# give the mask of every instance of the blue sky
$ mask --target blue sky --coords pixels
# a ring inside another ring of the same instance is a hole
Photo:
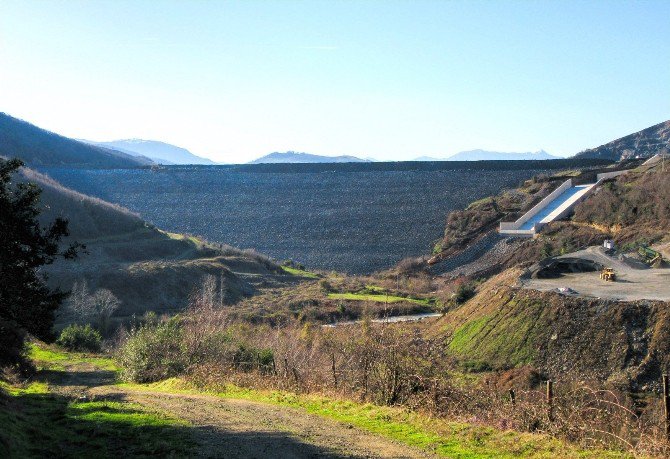
[[[156,1],[0,1],[0,110],[67,136],[97,140],[136,138],[164,140],[220,162],[244,162],[272,151],[295,150],[327,155],[348,154],[387,160],[411,159],[423,155],[444,157],[463,150],[479,148],[503,151],[534,151],[542,148],[557,155],[570,155],[670,118],[669,1],[483,1],[366,1],[184,2]]]

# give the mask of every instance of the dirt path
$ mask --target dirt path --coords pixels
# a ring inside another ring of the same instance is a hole
[[[153,411],[161,412],[190,422],[193,426],[193,437],[199,449],[193,453],[196,457],[257,458],[372,457],[401,458],[433,457],[426,453],[356,428],[352,426],[309,414],[301,410],[244,400],[228,399],[204,395],[170,394],[131,389],[113,385],[113,374],[98,369],[91,364],[68,365],[66,374],[54,375],[48,379],[54,391],[71,396],[95,399],[111,399],[124,402],[138,403]]]

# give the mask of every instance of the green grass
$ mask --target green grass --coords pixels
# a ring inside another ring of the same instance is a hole
[[[51,370],[64,371],[67,365],[87,363],[93,365],[102,370],[117,372],[121,370],[116,364],[113,359],[104,357],[94,356],[87,354],[70,352],[60,349],[55,346],[41,343],[30,343],[28,346],[28,357],[34,361],[38,369],[47,369]]]
[[[541,301],[528,298],[508,298],[493,315],[480,317],[467,322],[455,330],[448,342],[449,349],[460,356],[468,359],[470,364],[486,363],[493,368],[513,367],[532,363],[536,357],[538,343],[545,339],[546,327],[537,325],[549,320],[544,318],[545,306]]]
[[[5,383],[0,384],[0,457],[90,457],[103,458],[164,456],[187,457],[193,444],[189,432],[190,427],[185,422],[152,412],[138,405],[111,401],[77,401],[50,392],[47,383],[34,383],[24,387],[11,386]]]
[[[321,396],[298,394],[276,391],[261,391],[242,388],[228,384],[223,391],[202,391],[175,377],[168,380],[148,385],[128,384],[123,385],[135,389],[174,393],[207,393],[224,398],[249,400],[300,409],[313,414],[355,426],[361,429],[393,439],[404,444],[433,452],[440,456],[454,458],[510,458],[522,456],[527,457],[629,457],[621,453],[598,450],[581,450],[545,435],[504,431],[480,425],[440,420],[401,408],[359,403]]]
[[[327,298],[336,299],[358,301],[368,301],[384,303],[390,303],[407,302],[427,306],[431,306],[431,301],[427,299],[404,297],[375,293],[353,293],[329,293]]]
[[[289,274],[302,277],[313,279],[316,279],[320,277],[316,274],[309,271],[299,269],[287,266],[281,266],[282,270]]]

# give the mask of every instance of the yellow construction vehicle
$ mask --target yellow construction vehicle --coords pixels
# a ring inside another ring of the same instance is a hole
[[[607,268],[603,268],[600,275],[600,279],[613,282],[616,281],[616,274],[613,268],[605,267]]]

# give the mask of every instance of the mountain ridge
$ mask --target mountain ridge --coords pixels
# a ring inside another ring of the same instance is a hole
[[[580,158],[588,158],[607,159],[617,161],[640,158],[647,158],[659,154],[666,154],[670,153],[670,120],[668,120],[657,124],[601,145],[595,148],[585,150],[576,154],[575,157]]]
[[[326,156],[300,152],[289,151],[285,152],[274,152],[248,162],[247,164],[281,164],[304,163],[335,163],[358,162],[371,162],[369,160],[347,155],[333,156]]]
[[[540,150],[536,152],[505,152],[491,151],[480,149],[473,149],[475,150],[462,151],[445,158],[438,158],[427,156],[418,157],[413,161],[472,161],[495,160],[546,160],[561,159],[563,158],[548,153],[544,150]]]
[[[98,146],[90,145],[41,128],[30,123],[7,114],[0,112],[0,155],[9,158],[16,157],[22,160],[31,167],[56,167],[63,166],[79,168],[83,167],[98,168],[132,168],[154,164],[149,158],[132,156],[125,153]]]
[[[214,165],[216,163],[210,159],[198,156],[184,148],[161,141],[140,139],[135,138],[131,139],[121,139],[109,141],[93,141],[81,139],[81,141],[91,145],[101,146],[125,153],[134,156],[142,156],[147,157],[159,164],[168,165],[174,164],[179,165],[187,165],[191,164],[206,165]]]

